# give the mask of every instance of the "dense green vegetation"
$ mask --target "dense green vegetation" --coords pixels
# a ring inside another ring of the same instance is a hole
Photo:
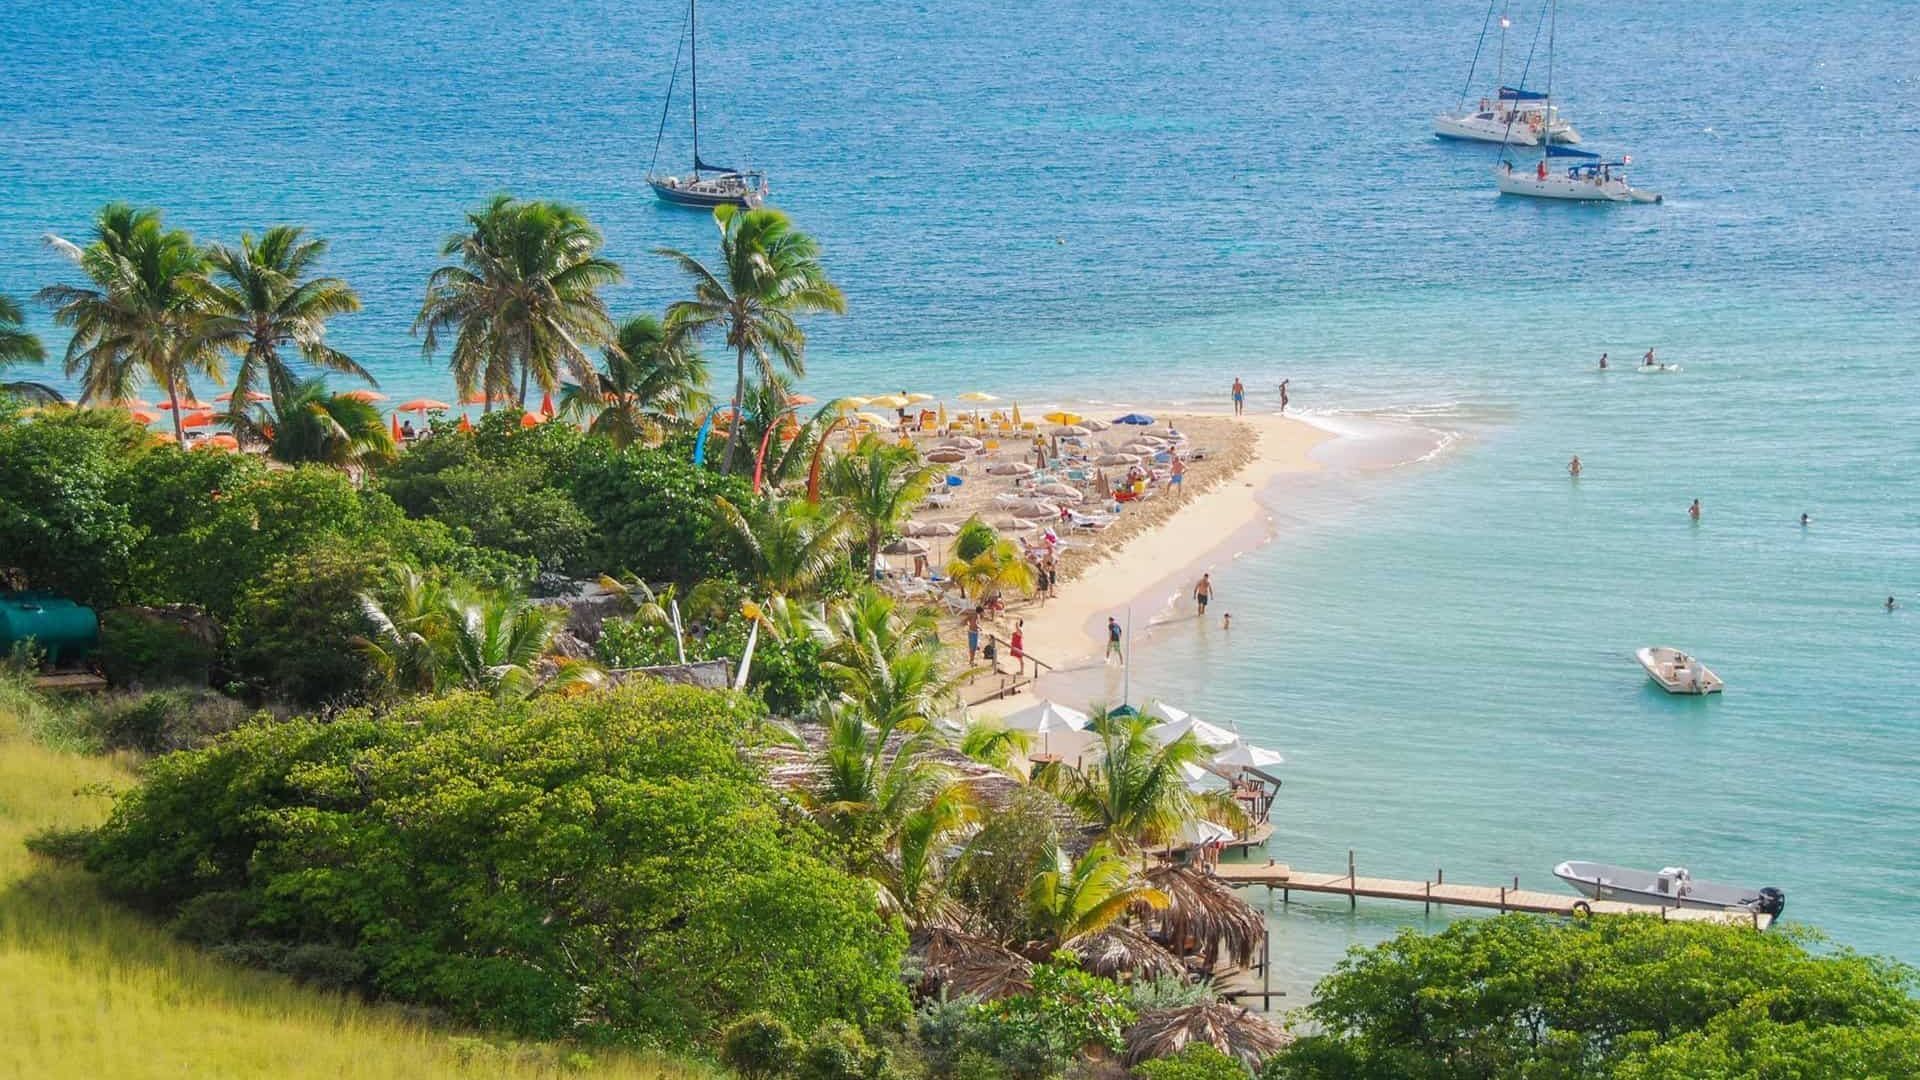
[[[1434,936],[1407,932],[1374,949],[1358,950],[1320,984],[1305,1015],[1325,1031],[1300,1040],[1268,1063],[1265,1080],[1506,1077],[1735,1078],[1815,1077],[1886,1078],[1920,1075],[1920,1006],[1914,999],[1915,973],[1898,965],[1845,953],[1813,954],[1789,932],[1755,933],[1744,928],[1637,918],[1559,924],[1522,915],[1463,921]]]

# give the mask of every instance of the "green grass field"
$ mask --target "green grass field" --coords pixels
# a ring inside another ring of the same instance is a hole
[[[103,898],[85,872],[33,855],[22,844],[43,827],[95,824],[109,809],[108,793],[135,783],[131,762],[52,749],[28,735],[30,731],[58,732],[60,715],[11,684],[0,683],[0,1078],[280,1077],[548,1077],[561,1075],[656,1080],[714,1080],[715,1069],[671,1060],[596,1052],[589,1058],[567,1047],[528,1045],[505,1048],[422,1024],[397,1010],[306,990],[287,979],[226,964],[169,937],[155,925]]]

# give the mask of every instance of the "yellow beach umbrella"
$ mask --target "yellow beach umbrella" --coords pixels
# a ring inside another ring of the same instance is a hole
[[[1052,423],[1065,426],[1078,425],[1085,419],[1079,414],[1063,410],[1046,413],[1043,419]]]
[[[892,427],[896,422],[895,418],[869,412],[859,412],[855,414],[855,418],[876,427]]]
[[[861,408],[870,403],[871,399],[858,396],[848,396],[837,399],[841,411],[848,412]]]
[[[909,404],[919,404],[935,400],[934,395],[924,392],[908,392],[905,396]]]
[[[908,397],[896,394],[884,394],[867,399],[867,404],[889,408],[903,408],[911,403]]]
[[[948,426],[948,422],[947,413],[943,402],[938,407],[937,423],[939,428],[943,430]]]
[[[1011,414],[1011,423],[1017,427],[1023,423],[1017,402],[1012,405]]]
[[[999,400],[997,396],[980,391],[971,391],[959,395],[959,400],[971,402],[984,403],[994,402]]]

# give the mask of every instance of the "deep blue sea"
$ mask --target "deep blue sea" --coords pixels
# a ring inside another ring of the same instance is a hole
[[[1494,149],[1435,141],[1429,117],[1457,103],[1485,6],[1306,3],[792,4],[708,0],[701,10],[703,157],[770,170],[777,203],[822,240],[850,313],[811,324],[809,388],[819,393],[991,389],[1026,399],[1221,402],[1235,374],[1265,398],[1281,376],[1310,413],[1409,417],[1459,438],[1433,461],[1355,478],[1335,470],[1276,494],[1280,538],[1216,575],[1233,634],[1171,626],[1140,651],[1132,681],[1289,753],[1275,856],[1331,870],[1356,848],[1363,871],[1544,885],[1559,858],[1585,857],[1786,888],[1791,918],[1847,945],[1920,962],[1920,270],[1920,40],[1909,4],[1562,2],[1552,88],[1592,150],[1633,154],[1635,184],[1665,193],[1664,206],[1588,207],[1498,198],[1491,187]],[[23,298],[64,271],[39,237],[77,234],[108,199],[156,205],[204,239],[294,221],[333,241],[328,266],[358,287],[367,308],[334,332],[396,398],[451,389],[408,332],[440,240],[492,192],[565,199],[587,210],[628,272],[616,310],[657,310],[681,288],[653,247],[711,248],[711,222],[658,204],[644,185],[684,9],[672,2],[562,5],[57,1],[11,8],[0,54],[0,292]],[[1376,940],[1419,914],[1377,904],[1297,905],[1275,920],[1280,983],[1304,989],[1350,942]],[[1670,700],[1648,687],[1628,653],[1657,640],[1696,650],[1728,680],[1723,700]],[[661,163],[681,169],[692,151],[676,104]],[[1530,44],[1536,10],[1515,8],[1508,81]],[[1682,371],[1642,377],[1629,366],[1650,345]],[[1577,485],[1562,470],[1576,451],[1588,467]]]

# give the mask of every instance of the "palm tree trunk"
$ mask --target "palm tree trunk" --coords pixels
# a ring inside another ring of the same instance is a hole
[[[168,389],[169,409],[176,438],[176,445],[184,449],[183,427],[180,412],[177,386],[170,379]]]
[[[517,403],[520,411],[524,414],[527,410],[526,404],[529,370],[529,366],[523,366],[522,370]]]
[[[862,567],[863,581],[868,583],[872,581],[881,542],[881,532],[877,525],[870,526],[868,539],[866,564]]]
[[[746,346],[742,345],[737,348],[737,365],[736,386],[732,400],[733,415],[730,423],[727,449],[724,461],[723,472],[731,474],[733,470],[740,433],[744,426],[742,412],[744,392]]]

